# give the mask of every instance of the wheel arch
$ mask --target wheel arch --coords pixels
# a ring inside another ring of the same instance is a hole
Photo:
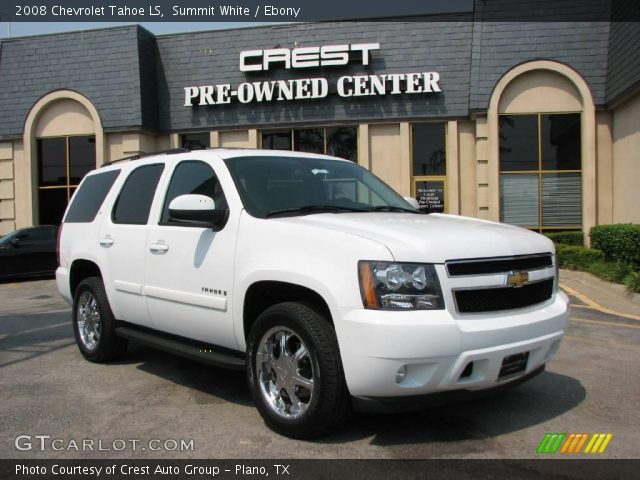
[[[102,278],[102,273],[98,265],[93,261],[85,259],[77,259],[72,262],[69,275],[70,291],[72,299],[75,295],[75,291],[82,280],[91,277],[95,277]]]
[[[261,312],[273,305],[284,302],[300,302],[310,306],[327,319],[331,326],[334,327],[333,318],[329,304],[323,296],[314,289],[297,283],[275,280],[256,280],[246,290],[242,304],[242,338],[245,342],[252,327]]]

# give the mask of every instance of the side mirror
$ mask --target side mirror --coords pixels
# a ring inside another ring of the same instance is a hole
[[[169,203],[169,217],[171,221],[182,223],[186,226],[200,227],[218,229],[222,228],[227,218],[228,210],[216,210],[214,200],[207,196],[194,194],[188,194],[176,197]]]
[[[404,197],[404,200],[416,209],[418,209],[420,208],[419,203],[415,198],[411,197]]]
[[[21,239],[22,241],[22,237],[15,237],[17,238],[12,238],[10,241],[11,246],[14,248],[19,248]]]

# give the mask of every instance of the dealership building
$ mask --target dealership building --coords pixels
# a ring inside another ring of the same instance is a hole
[[[183,147],[244,147],[325,153],[345,158],[368,168],[403,195],[416,197],[424,209],[506,222],[541,231],[589,229],[596,224],[640,222],[640,23],[595,21],[545,22],[494,21],[490,8],[510,8],[513,2],[476,1],[472,12],[431,18],[289,24],[157,36],[137,25],[2,40],[0,58],[0,235],[28,225],[59,223],[68,200],[86,172],[109,161],[138,154]]]

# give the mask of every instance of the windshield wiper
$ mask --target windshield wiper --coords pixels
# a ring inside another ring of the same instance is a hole
[[[377,206],[369,208],[367,211],[393,212],[402,212],[420,214],[425,213],[420,210],[416,210],[400,207],[391,206],[385,205],[387,206]]]
[[[329,205],[307,205],[305,206],[274,210],[267,212],[265,216],[267,218],[283,214],[294,213],[299,213],[303,214],[308,213],[324,213],[328,212],[332,213],[347,212],[367,212],[368,210],[343,206]]]

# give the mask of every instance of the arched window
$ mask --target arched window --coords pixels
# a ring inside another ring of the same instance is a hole
[[[59,90],[42,97],[32,108],[26,119],[24,135],[25,155],[29,162],[33,188],[31,197],[32,205],[32,224],[59,224],[70,199],[83,177],[103,161],[103,132],[99,115],[92,103],[85,97],[75,91]]]
[[[499,220],[505,222],[541,231],[556,230],[582,229],[584,224],[584,181],[583,174],[584,140],[584,94],[570,77],[579,77],[575,72],[556,62],[538,61],[528,69],[526,64],[515,68],[500,81],[494,93],[489,114],[495,115],[495,149],[499,186]]]

